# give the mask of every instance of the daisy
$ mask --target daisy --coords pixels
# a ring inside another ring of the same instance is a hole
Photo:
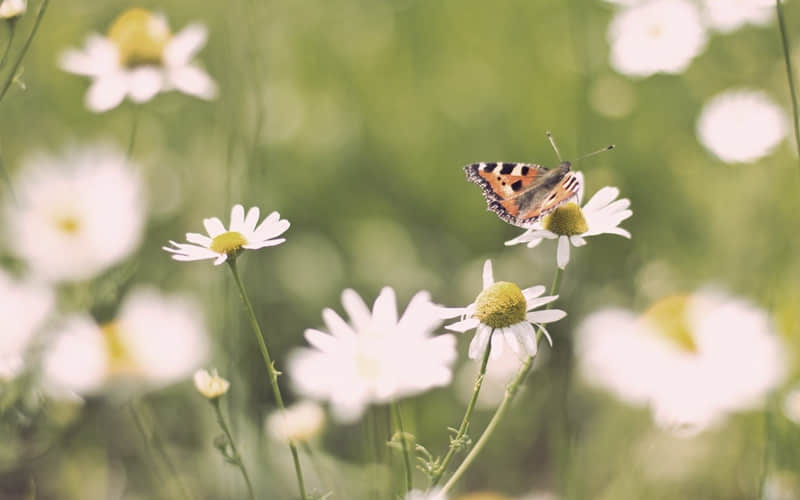
[[[762,91],[741,89],[726,91],[714,97],[704,105],[697,122],[697,136],[703,146],[721,160],[727,163],[748,163],[753,162],[771,153],[784,138],[788,131],[788,120],[783,110]]]
[[[506,242],[507,246],[526,243],[529,248],[537,246],[545,239],[558,239],[557,254],[557,266],[564,270],[570,259],[570,245],[580,247],[586,244],[586,237],[604,234],[615,234],[629,239],[632,235],[625,229],[618,227],[621,222],[630,217],[634,213],[628,208],[631,202],[627,199],[616,199],[619,195],[619,188],[607,186],[601,189],[581,208],[580,204],[583,196],[583,174],[577,173],[581,186],[577,196],[577,203],[569,203],[562,205],[534,226],[519,236]]]
[[[763,27],[772,21],[776,2],[768,0],[704,0],[705,16],[708,23],[712,28],[725,33],[733,31],[747,24],[751,24]]]
[[[632,76],[645,77],[659,72],[670,73],[681,73],[687,68],[693,59],[705,48],[707,37],[699,10],[693,3],[686,0],[652,0],[618,10],[608,28],[608,37],[611,48],[610,65],[620,73]]]
[[[32,275],[45,281],[58,282],[88,280],[131,255],[141,242],[145,218],[144,190],[142,181],[129,164],[124,154],[107,146],[93,146],[68,151],[60,156],[40,155],[30,158],[19,172],[15,181],[17,200],[6,202],[5,211],[7,232],[5,238],[11,252],[24,261]]]
[[[54,295],[51,289],[45,286],[27,281],[14,279],[0,270],[0,318],[3,318],[3,330],[0,336],[0,380],[7,380],[15,377],[21,372],[24,366],[24,356],[30,345],[35,334],[42,326],[52,310],[54,302]]]
[[[557,300],[558,296],[542,296],[546,288],[540,285],[522,290],[512,282],[494,282],[491,260],[486,260],[483,269],[483,290],[473,303],[461,308],[440,308],[439,311],[443,318],[452,318],[460,315],[462,320],[445,326],[449,330],[462,333],[475,328],[477,332],[470,343],[468,355],[470,359],[479,359],[484,353],[491,338],[490,359],[497,359],[503,354],[503,347],[506,343],[515,354],[533,356],[537,353],[537,335],[534,326],[539,327],[552,346],[552,339],[543,325],[560,320],[566,316],[566,312],[556,309],[532,311],[536,308]]]
[[[386,403],[449,384],[452,376],[451,365],[456,357],[454,337],[449,334],[432,337],[430,333],[442,323],[437,308],[431,301],[427,292],[419,292],[411,300],[404,313],[398,318],[394,289],[387,287],[381,291],[371,311],[355,291],[348,289],[342,293],[342,303],[350,318],[350,324],[329,308],[323,311],[323,318],[330,333],[314,329],[307,329],[304,336],[312,347],[295,350],[289,357],[289,371],[295,391],[315,400],[329,400],[334,418],[346,422],[356,421],[369,403]]]
[[[670,296],[657,302],[641,316],[622,310],[608,310],[595,313],[586,318],[577,331],[576,355],[580,372],[588,383],[609,390],[628,404],[649,406],[656,424],[685,434],[698,432],[720,422],[730,413],[761,407],[766,395],[781,383],[788,369],[784,347],[767,313],[747,301],[717,292],[705,290],[689,295]]]
[[[267,434],[272,438],[278,441],[307,442],[321,433],[325,424],[325,412],[316,402],[305,400],[289,406],[282,411],[275,411],[266,418],[265,423]]]
[[[0,3],[0,19],[12,19],[22,15],[27,11],[27,0],[3,0]]]
[[[280,219],[280,214],[274,211],[257,226],[260,212],[258,207],[251,207],[245,216],[244,208],[240,203],[232,208],[230,220],[230,229],[227,231],[219,218],[209,218],[202,221],[209,236],[196,233],[187,233],[186,238],[189,243],[177,243],[170,240],[171,247],[163,247],[164,250],[173,254],[172,258],[179,261],[192,261],[210,259],[214,259],[214,265],[220,265],[230,258],[235,258],[244,249],[253,250],[281,244],[286,239],[276,237],[284,233],[290,226],[289,220]]]
[[[69,394],[86,395],[111,387],[113,382],[126,382],[155,388],[183,380],[205,361],[208,351],[208,338],[202,321],[199,307],[188,299],[180,296],[165,296],[153,288],[142,287],[132,290],[121,304],[117,315],[112,322],[100,324],[87,316],[67,319],[49,334],[50,341],[45,350],[44,370],[45,385],[58,395],[65,393]]]
[[[175,90],[204,99],[213,99],[217,92],[215,82],[192,59],[205,43],[207,36],[206,28],[200,24],[192,24],[173,35],[164,17],[141,8],[131,8],[122,13],[112,24],[106,36],[90,34],[83,50],[71,49],[62,54],[59,65],[66,71],[91,77],[92,83],[86,95],[86,106],[94,112],[107,111],[119,105],[127,95],[136,103],[147,102],[160,92]]]

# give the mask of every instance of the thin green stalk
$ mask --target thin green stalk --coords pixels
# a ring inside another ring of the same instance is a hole
[[[179,491],[181,496],[187,500],[193,500],[193,497],[182,480],[180,474],[167,453],[163,442],[156,431],[148,429],[144,419],[137,408],[135,402],[129,404],[130,411],[137,428],[142,435],[150,464],[156,472],[160,480],[164,481],[168,484],[173,484]],[[164,464],[166,468],[166,472],[162,472],[158,466],[159,458]]]
[[[486,444],[510,406],[521,384],[525,379],[529,372],[534,360],[534,356],[528,356],[525,360],[514,378],[509,384],[506,389],[504,397],[486,428],[478,440],[463,461],[445,484],[442,489],[443,494],[449,491],[475,459]],[[562,272],[561,268],[557,268],[551,289],[550,295],[556,295],[560,287]],[[536,333],[536,340],[537,344],[543,334],[544,329],[540,326]],[[549,309],[551,305],[547,305],[545,309]]]
[[[240,470],[247,487],[249,498],[252,500],[256,500],[251,482],[240,453],[239,452],[236,447],[231,433],[223,415],[219,400],[221,398],[213,398],[208,401],[210,401],[215,410],[217,421],[220,427],[223,431],[231,448],[232,454],[231,460]]]
[[[0,91],[0,102],[3,99],[15,78],[20,65],[26,54],[34,37],[37,32],[42,19],[49,3],[49,0],[42,0],[36,15],[33,27],[14,63]]]
[[[240,293],[240,296],[246,307],[249,319],[267,369],[270,381],[276,402],[281,412],[285,411],[285,405],[277,382],[278,372],[275,368],[267,348],[264,337],[253,308],[245,289],[234,257],[227,260],[235,281]],[[293,459],[296,474],[301,497],[301,500],[307,499],[298,452],[294,442],[289,441],[289,445]]]
[[[435,487],[441,479],[456,451],[462,447],[464,438],[468,430],[471,416],[476,404],[485,376],[491,349],[491,342],[488,342],[481,363],[480,370],[475,382],[472,396],[455,436],[450,442],[449,449],[438,468],[433,474],[431,478],[431,488]]]
[[[14,38],[16,31],[17,20],[18,19],[14,18],[7,21],[7,23],[9,28],[7,44],[3,53],[2,58],[0,58],[0,69],[6,64],[7,60]]]
[[[776,0],[776,8],[779,25],[786,69],[788,82],[792,104],[794,132],[796,145],[800,154],[800,121],[798,107],[798,102],[791,61],[790,46],[788,38],[788,32],[786,26],[781,0]]]
[[[409,451],[399,406],[397,403],[393,402],[391,404],[392,413],[393,412],[399,433],[403,452],[406,486],[406,493],[413,488],[413,470],[411,466],[410,454]]]

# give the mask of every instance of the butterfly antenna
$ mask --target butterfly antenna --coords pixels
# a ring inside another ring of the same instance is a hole
[[[563,161],[559,150],[555,143],[555,142],[550,131],[547,131],[546,134],[549,141],[556,154],[559,161],[559,163]]]
[[[588,157],[593,156],[597,154],[615,149],[615,144],[614,146],[613,144],[601,149],[584,155],[580,157],[573,161],[578,161]]]

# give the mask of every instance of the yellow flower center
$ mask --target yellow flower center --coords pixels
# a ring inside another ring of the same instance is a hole
[[[497,282],[482,291],[476,299],[474,316],[482,323],[494,328],[504,328],[525,320],[527,304],[521,290],[516,284],[508,282]]]
[[[692,353],[697,353],[697,346],[693,338],[687,317],[688,295],[677,295],[662,299],[651,306],[643,315],[642,319],[654,327],[660,333],[686,351]]]
[[[543,223],[543,227],[551,232],[560,236],[569,236],[582,234],[588,231],[588,225],[579,206],[575,203],[567,203],[557,208],[545,217]]]
[[[112,373],[128,373],[136,371],[136,367],[130,358],[121,339],[118,322],[109,322],[100,327],[101,331],[105,337],[107,349],[110,361],[110,369]]]
[[[213,239],[209,248],[213,251],[222,254],[222,253],[230,255],[235,254],[242,248],[242,246],[248,243],[245,237],[241,233],[234,231],[228,231],[217,236]]]
[[[61,217],[58,217],[55,222],[57,228],[61,231],[69,235],[74,235],[78,233],[81,227],[80,222],[76,217],[70,216],[65,216]]]
[[[171,38],[171,33],[168,26],[162,17],[155,15],[149,11],[141,8],[131,8],[122,13],[112,24],[108,32],[108,37],[116,46],[118,50],[121,64],[129,68],[144,65],[157,65],[161,64],[164,50]]]

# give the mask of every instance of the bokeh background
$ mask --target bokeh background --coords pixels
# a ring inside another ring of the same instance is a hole
[[[471,302],[479,289],[482,260],[493,258],[496,277],[526,285],[550,283],[555,263],[555,245],[504,247],[519,231],[488,212],[477,187],[465,181],[462,165],[479,161],[524,161],[553,166],[558,163],[544,133],[551,130],[566,160],[613,143],[617,150],[577,162],[590,194],[605,185],[617,186],[630,201],[635,215],[623,224],[634,237],[601,236],[573,252],[558,302],[570,315],[550,329],[556,345],[544,350],[508,418],[456,489],[457,495],[487,490],[511,499],[542,493],[566,499],[800,498],[800,428],[783,414],[781,395],[792,386],[794,367],[760,409],[734,414],[718,426],[687,438],[655,426],[647,409],[627,406],[577,376],[572,346],[575,327],[591,312],[612,305],[640,312],[660,297],[713,285],[750,300],[771,314],[790,354],[800,348],[798,195],[800,168],[791,135],[756,162],[728,164],[715,157],[698,140],[696,123],[705,102],[731,87],[760,89],[791,117],[791,105],[776,20],[723,33],[709,29],[707,43],[683,72],[633,78],[609,65],[608,25],[622,6],[597,0],[541,1],[303,1],[183,2],[166,0],[136,4],[165,14],[174,30],[196,20],[207,25],[210,39],[198,58],[219,86],[219,96],[210,103],[173,92],[138,107],[128,102],[104,114],[91,113],[82,103],[88,81],[57,68],[59,53],[82,44],[89,31],[104,32],[129,2],[52,2],[22,66],[22,75],[0,104],[2,162],[12,179],[30,155],[98,141],[131,149],[147,180],[148,218],[144,241],[132,257],[101,277],[104,293],[91,292],[87,304],[97,317],[109,316],[126,290],[141,282],[194,295],[201,303],[213,346],[209,362],[232,382],[224,404],[261,498],[293,498],[295,486],[286,446],[266,438],[262,421],[275,408],[264,369],[229,273],[206,263],[175,264],[160,247],[188,231],[199,231],[202,217],[227,217],[234,202],[278,211],[292,223],[286,244],[242,257],[243,275],[279,368],[291,349],[304,344],[303,330],[320,326],[324,306],[341,311],[340,293],[351,286],[370,302],[385,284],[397,289],[401,308],[417,290],[428,289],[439,304],[460,305]],[[175,481],[182,482],[198,500],[244,498],[238,471],[224,462],[211,443],[218,433],[211,408],[187,381],[142,394],[104,393],[77,403],[52,402],[40,394],[19,395],[3,408],[0,449],[0,499],[175,499]],[[387,498],[386,485],[400,480],[401,456],[388,447],[389,410],[378,405],[353,426],[328,422],[308,467],[312,490],[324,494],[317,477],[333,477],[345,487],[329,498]],[[437,454],[447,446],[447,427],[458,423],[465,405],[455,384],[403,402],[408,424],[419,441]],[[130,411],[132,403],[158,433],[176,468],[160,481],[163,459],[149,454]],[[791,1],[785,7],[790,37],[800,41],[800,9]],[[3,246],[2,266],[17,273],[25,269]],[[475,371],[464,360],[468,338],[460,336],[458,370]],[[473,438],[489,419],[490,408],[476,413]],[[33,17],[29,11],[17,28],[27,33]],[[297,399],[283,376],[280,381],[289,401]],[[791,54],[800,68],[800,47],[795,42]]]

